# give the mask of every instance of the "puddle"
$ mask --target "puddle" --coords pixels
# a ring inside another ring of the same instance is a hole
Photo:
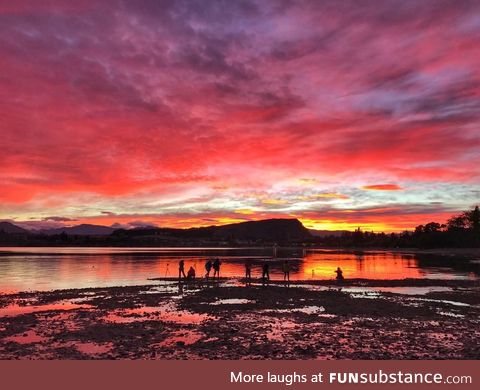
[[[325,314],[321,314],[325,312],[325,308],[321,306],[306,306],[304,307],[297,308],[281,309],[269,309],[261,310],[261,313],[294,313],[315,314],[324,317],[328,317],[332,316],[335,317],[335,315]]]
[[[450,312],[440,311],[438,313],[441,315],[452,317],[459,318],[464,318],[465,316],[461,314],[454,313]]]
[[[256,303],[256,301],[247,299],[242,299],[233,298],[229,299],[226,299],[218,300],[212,303],[209,304],[213,305],[232,304],[243,304]]]
[[[85,296],[80,298],[76,298],[72,300],[72,303],[75,304],[82,304],[83,302],[87,302],[92,301],[90,300],[97,298],[101,298],[105,296],[99,295],[91,295],[89,296]]]
[[[39,312],[67,310],[82,309],[89,309],[93,307],[90,305],[82,304],[78,304],[67,301],[59,302],[58,303],[42,305],[33,305],[21,306],[17,304],[13,304],[0,308],[0,317],[8,317]]]
[[[151,288],[147,291],[142,292],[142,294],[155,294],[162,293],[171,292],[172,289],[177,289],[178,284],[179,283],[170,281],[166,281],[160,285],[156,285],[156,286]]]
[[[176,331],[171,334],[167,339],[156,345],[160,347],[173,346],[181,346],[190,345],[195,343],[200,340],[203,336],[203,334],[194,331],[188,330],[183,330],[181,331]]]
[[[19,334],[8,337],[7,337],[3,340],[9,342],[14,342],[20,344],[25,344],[40,343],[48,340],[48,338],[41,336],[40,336],[33,330],[29,330],[29,331]]]
[[[183,310],[178,310],[172,304],[161,307],[145,307],[130,309],[117,310],[102,318],[104,321],[118,323],[129,323],[143,321],[155,321],[172,322],[182,324],[199,324],[207,320],[215,318],[207,314],[194,313]]]
[[[113,348],[113,344],[109,343],[99,344],[91,342],[75,342],[74,345],[77,350],[82,353],[90,355],[95,355],[102,354],[110,352]]]
[[[276,320],[272,323],[271,330],[266,334],[266,338],[270,341],[277,341],[281,342],[285,341],[285,337],[289,330],[294,329],[297,325],[295,322],[291,321]]]
[[[382,293],[391,293],[403,295],[425,295],[429,293],[436,292],[448,292],[453,290],[449,287],[439,286],[430,286],[426,287],[345,287],[340,290],[348,293],[354,298],[370,298],[372,299],[380,297]]]
[[[376,287],[371,289],[380,292],[385,292],[398,294],[409,295],[425,295],[432,292],[448,292],[453,290],[449,287],[439,286],[429,286],[427,287]]]
[[[349,293],[352,298],[359,298],[376,299],[380,297],[381,293],[370,288],[356,287],[345,287],[347,288],[342,288],[341,292],[345,292]]]
[[[444,303],[456,306],[465,307],[470,307],[471,305],[466,303],[454,301],[444,300],[431,299],[423,298],[409,298],[412,300],[427,302],[440,303]]]
[[[325,308],[321,306],[308,306],[296,309],[289,310],[293,312],[298,312],[308,314],[317,314],[321,313],[325,311]]]
[[[335,318],[338,316],[334,314],[321,313],[323,314],[318,314],[318,317],[327,318]]]

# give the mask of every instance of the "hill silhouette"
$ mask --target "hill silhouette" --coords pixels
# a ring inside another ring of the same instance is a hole
[[[31,233],[29,231],[18,226],[12,223],[5,221],[1,222],[0,223],[0,232],[6,233],[9,234],[27,234]]]
[[[127,230],[120,229],[115,231],[113,235],[130,237],[141,236],[158,236],[196,239],[239,240],[273,240],[284,241],[308,239],[312,237],[310,233],[298,219],[269,219],[258,221],[250,221],[225,225],[183,229],[161,228],[142,228]]]
[[[34,231],[30,232],[7,221],[0,222],[0,244],[6,246],[121,246],[158,247],[173,246],[179,247],[198,246],[237,246],[302,245],[327,247],[386,248],[480,248],[480,210],[477,206],[472,209],[464,211],[460,214],[454,215],[444,224],[432,222],[417,226],[415,230],[398,233],[378,233],[363,231],[359,228],[353,232],[345,231],[323,231],[307,230],[298,219],[272,219],[244,222],[224,225],[182,229],[153,227],[130,229],[115,229],[111,227],[87,224],[44,231]]]
[[[114,228],[100,225],[86,224],[83,224],[75,226],[44,230],[41,231],[42,234],[50,235],[61,234],[63,233],[69,235],[82,235],[101,236],[108,235],[112,234],[115,230]]]
[[[30,232],[12,224],[5,225],[8,229],[0,230],[0,243],[4,245],[35,246],[171,246],[245,245],[266,245],[304,242],[313,238],[310,233],[298,219],[270,219],[258,221],[250,221],[225,225],[183,229],[150,227],[146,228],[124,229],[116,229],[106,226],[85,224],[69,227]]]

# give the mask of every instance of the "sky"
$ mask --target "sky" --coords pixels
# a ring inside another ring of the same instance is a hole
[[[480,202],[480,1],[285,1],[281,0],[195,1],[126,1],[0,0],[0,218],[33,229],[91,223],[128,228],[146,225],[178,227],[202,226],[271,218],[298,218],[310,229],[400,231],[431,221],[444,222],[452,215]]]

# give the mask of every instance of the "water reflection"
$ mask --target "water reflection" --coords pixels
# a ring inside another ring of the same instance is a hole
[[[346,278],[389,279],[418,278],[476,278],[480,273],[480,264],[464,258],[443,257],[436,255],[416,255],[384,251],[348,252],[325,250],[297,250],[277,249],[277,258],[272,258],[272,248],[200,249],[157,249],[120,248],[0,248],[0,291],[4,293],[31,290],[42,290],[156,283],[147,279],[162,277],[174,277],[178,275],[178,263],[182,258],[185,262],[185,270],[192,266],[196,271],[197,277],[204,277],[206,259],[210,257],[219,257],[222,261],[220,277],[243,277],[245,273],[245,259],[250,259],[253,279],[261,276],[261,268],[265,260],[269,262],[271,279],[283,279],[282,262],[288,258],[291,280],[331,279],[335,278],[334,269],[341,267]]]

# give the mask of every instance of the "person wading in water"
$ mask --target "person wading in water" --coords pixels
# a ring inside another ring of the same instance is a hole
[[[186,278],[186,275],[184,269],[184,260],[180,260],[179,265],[179,279],[181,279],[183,274],[183,278]]]
[[[219,278],[220,268],[221,263],[219,259],[217,257],[213,263],[214,274],[213,277],[217,276],[217,278]]]
[[[205,277],[208,279],[210,275],[209,275],[212,268],[212,263],[211,259],[208,259],[208,260],[205,265],[206,272]]]
[[[337,274],[336,279],[338,281],[343,281],[344,279],[343,272],[340,267],[339,268],[338,266],[336,271],[333,271]]]
[[[284,275],[284,281],[290,281],[290,265],[286,259],[283,264],[282,268]]]
[[[245,261],[245,277],[248,283],[249,282],[251,281],[251,270],[252,266],[250,258]]]
[[[264,283],[270,280],[269,273],[269,265],[267,261],[265,261],[262,268],[262,277],[263,283]]]

